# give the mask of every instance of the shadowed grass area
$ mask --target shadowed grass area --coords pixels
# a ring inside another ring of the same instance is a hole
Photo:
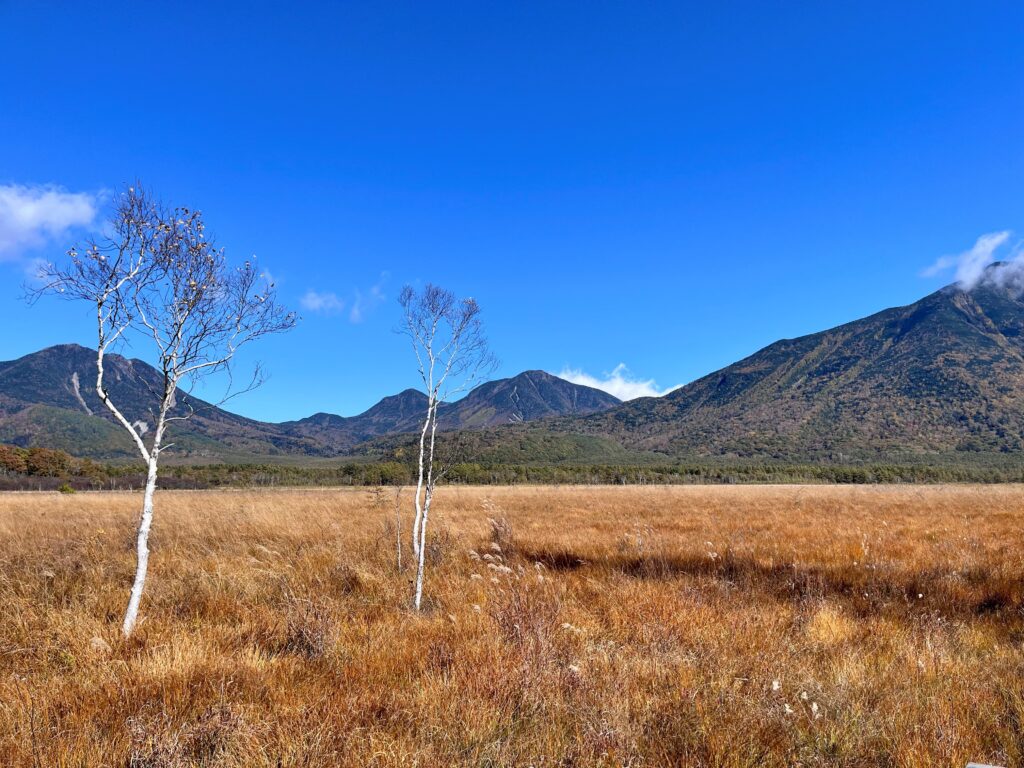
[[[1024,759],[1024,489],[1017,487],[444,487],[438,498],[424,615],[409,611],[409,573],[395,572],[392,497],[367,491],[164,492],[158,496],[150,578],[137,637],[124,643],[117,633],[133,569],[133,524],[140,497],[129,494],[0,494],[0,755],[5,765],[214,766],[455,765],[914,766],[963,765],[970,759],[1012,766]]]
[[[1020,612],[1024,607],[1024,585],[1019,578],[949,572],[943,569],[907,573],[866,563],[862,568],[806,566],[795,562],[778,563],[739,556],[728,549],[720,558],[706,555],[677,555],[668,553],[637,555],[608,554],[588,555],[586,550],[548,549],[541,548],[522,552],[523,557],[558,572],[585,570],[592,576],[620,574],[639,579],[666,580],[682,577],[700,577],[717,580],[773,600],[788,601],[815,598],[845,602],[856,615],[867,616],[884,610],[898,615],[913,603],[919,608],[931,606],[947,617],[965,618],[988,613]]]

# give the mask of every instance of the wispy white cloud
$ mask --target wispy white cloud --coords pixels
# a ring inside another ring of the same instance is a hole
[[[386,300],[384,292],[384,286],[390,276],[388,272],[382,272],[377,282],[365,294],[357,288],[349,316],[351,323],[361,323],[369,313]]]
[[[340,314],[344,309],[346,303],[334,293],[330,292],[320,292],[313,290],[308,290],[300,299],[300,306],[306,310],[318,314],[329,315]]]
[[[942,256],[922,272],[922,276],[933,277],[954,269],[955,281],[966,290],[970,290],[986,279],[986,268],[997,259],[997,254],[1010,240],[1012,233],[1008,230],[984,234],[979,237],[973,247],[958,254]],[[1019,280],[1020,272],[1024,271],[1024,256],[1019,245],[1010,249],[1006,255],[1007,267],[989,276],[994,280],[1001,283],[1011,280]]]
[[[304,310],[323,315],[341,315],[346,309],[349,322],[356,324],[363,322],[369,314],[385,301],[387,297],[384,291],[385,284],[390,276],[388,272],[383,272],[376,283],[366,290],[356,289],[351,292],[351,298],[343,298],[336,293],[310,289],[300,299],[300,304]]]
[[[660,397],[676,389],[681,385],[660,389],[654,379],[642,379],[635,377],[624,363],[620,363],[609,373],[604,374],[601,378],[590,375],[578,369],[565,368],[556,376],[573,383],[591,387],[604,391],[624,401],[645,397]]]
[[[94,227],[99,211],[101,194],[97,193],[72,193],[56,186],[36,186],[9,184],[0,186],[0,261],[19,259],[26,252],[62,238],[73,228]]]

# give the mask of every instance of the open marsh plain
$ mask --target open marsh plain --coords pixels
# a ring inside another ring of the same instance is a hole
[[[410,571],[396,571],[395,489],[158,492],[142,624],[130,641],[117,637],[134,566],[134,527],[140,494],[0,494],[0,764],[16,766],[901,766],[962,766],[969,760],[1013,766],[1024,762],[1024,487],[1002,486],[450,487],[440,489],[432,516],[424,613],[410,610]],[[400,496],[403,535],[407,540],[412,492]]]

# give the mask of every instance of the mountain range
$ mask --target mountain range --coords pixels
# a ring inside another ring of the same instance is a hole
[[[606,410],[621,403],[618,399],[600,390],[572,383],[539,370],[531,370],[513,377],[484,383],[470,391],[464,398],[439,406],[439,425],[442,430],[476,429],[529,422],[559,416],[582,416]],[[279,424],[288,434],[310,438],[339,452],[345,452],[359,444],[383,435],[417,432],[422,425],[427,405],[427,396],[418,390],[408,389],[399,394],[385,398],[364,413],[353,417],[344,417],[326,413],[319,413],[301,420]]]
[[[484,384],[441,409],[442,428],[467,434],[479,461],[591,461],[741,459],[746,460],[855,462],[897,457],[963,459],[1018,455],[1024,446],[1024,304],[1013,270],[996,263],[971,290],[954,284],[907,306],[891,308],[832,329],[772,344],[748,357],[659,398],[643,398],[623,403],[606,393],[535,370]],[[414,389],[385,398],[364,413],[349,418],[322,412],[300,420],[275,424],[246,419],[183,394],[177,408],[193,407],[197,414],[174,435],[177,452],[187,459],[246,461],[269,457],[342,456],[403,457],[426,408],[426,396]],[[96,353],[84,347],[63,344],[0,365],[0,442],[61,448],[77,455],[111,459],[133,454],[123,430],[111,421],[93,390]],[[158,373],[144,362],[111,355],[108,365],[111,394],[131,419],[151,423],[149,390],[158,384]]]
[[[96,351],[79,345],[57,345],[9,362],[0,362],[0,442],[24,446],[38,445],[65,450],[77,456],[109,459],[134,456],[135,450],[123,428],[117,425],[95,392]],[[240,460],[279,456],[342,456],[359,444],[384,435],[415,432],[426,412],[427,395],[412,388],[381,400],[364,413],[350,417],[321,412],[297,421],[270,424],[242,417],[185,393],[179,394],[172,415],[184,415],[190,409],[195,413],[186,421],[176,423],[169,435],[178,456],[200,460]],[[560,416],[584,416],[619,405],[620,400],[602,391],[572,383],[541,371],[527,371],[514,377],[482,383],[462,398],[439,407],[440,429],[478,429]],[[105,379],[111,398],[128,418],[145,432],[154,425],[154,392],[160,391],[161,377],[157,370],[143,361],[112,354],[105,357]]]

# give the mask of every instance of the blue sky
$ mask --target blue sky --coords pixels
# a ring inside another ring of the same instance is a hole
[[[922,275],[938,258],[967,251],[984,233],[1024,231],[1024,36],[1024,8],[1014,3],[450,3],[57,3],[0,0],[0,327],[0,359],[10,359],[54,343],[94,341],[86,309],[54,302],[28,307],[18,296],[33,259],[56,257],[88,227],[91,211],[121,185],[138,178],[167,201],[203,209],[209,227],[235,259],[256,255],[304,320],[294,332],[252,348],[242,363],[261,358],[272,376],[263,388],[231,403],[238,412],[270,420],[297,418],[320,409],[350,415],[417,381],[407,341],[393,333],[400,285],[433,281],[479,299],[502,376],[533,368],[603,377],[624,364],[635,378],[662,389],[692,380],[782,337],[801,335],[916,299],[954,278],[952,268]]]

